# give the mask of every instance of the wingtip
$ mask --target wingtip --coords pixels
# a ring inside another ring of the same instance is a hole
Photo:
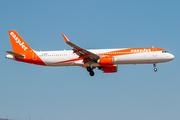
[[[62,33],[63,39],[64,37],[65,42],[69,42],[68,38]]]

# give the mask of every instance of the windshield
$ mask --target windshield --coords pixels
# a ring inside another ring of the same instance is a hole
[[[166,51],[162,51],[162,53],[169,53]]]

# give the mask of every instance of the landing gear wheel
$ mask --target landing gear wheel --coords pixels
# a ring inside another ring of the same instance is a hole
[[[91,67],[87,67],[87,71],[89,72],[93,70],[92,69]]]
[[[90,76],[94,76],[95,73],[92,71],[89,72]]]
[[[157,73],[156,63],[153,63],[155,73],[156,71]]]

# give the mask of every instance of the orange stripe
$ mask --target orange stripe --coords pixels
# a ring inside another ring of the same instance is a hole
[[[80,58],[75,58],[77,59],[72,59],[59,62],[53,64],[61,63],[70,62],[74,61],[83,60]]]
[[[104,53],[98,54],[98,55],[111,57],[121,55],[135,54],[140,53],[154,52],[157,51],[167,51],[165,49],[157,48],[128,48],[130,49],[125,49],[114,51],[112,51]]]

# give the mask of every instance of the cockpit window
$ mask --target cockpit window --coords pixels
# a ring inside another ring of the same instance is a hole
[[[162,53],[169,53],[166,51],[162,51]]]

